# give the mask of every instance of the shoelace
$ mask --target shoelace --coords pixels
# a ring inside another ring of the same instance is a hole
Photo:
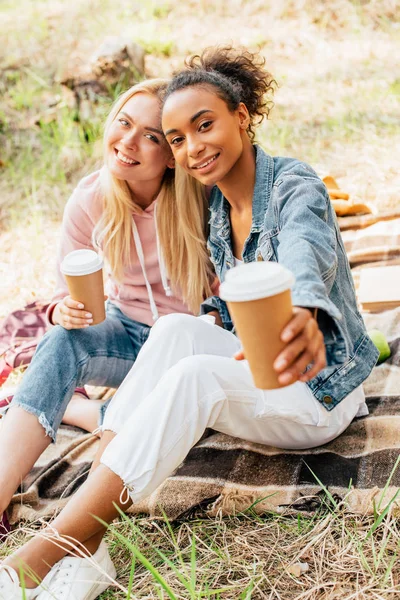
[[[120,504],[124,505],[128,503],[130,499],[129,489],[128,486],[125,485],[122,490],[120,495],[119,500]],[[126,495],[124,500],[124,494]]]

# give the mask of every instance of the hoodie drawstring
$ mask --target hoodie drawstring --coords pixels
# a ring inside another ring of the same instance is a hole
[[[158,233],[157,222],[157,204],[155,204],[154,213],[154,219],[156,236],[157,250],[158,259],[160,270],[162,283],[164,288],[165,293],[168,297],[172,296],[172,291],[168,283],[168,278],[164,260],[161,249],[161,246]]]
[[[145,267],[145,262],[143,250],[139,234],[136,224],[132,216],[132,230],[137,253],[138,257],[141,267],[145,282],[150,304],[153,319],[154,323],[159,317],[158,310],[154,298],[151,286],[148,280]]]

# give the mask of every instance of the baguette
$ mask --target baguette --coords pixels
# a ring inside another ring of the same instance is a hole
[[[333,199],[331,201],[337,216],[346,216],[364,214],[371,214],[372,210],[365,204],[361,203],[352,203],[346,200],[337,200]]]

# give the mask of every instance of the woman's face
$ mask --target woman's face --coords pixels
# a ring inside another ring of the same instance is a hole
[[[162,132],[160,121],[161,117],[159,100],[154,96],[141,92],[131,97],[124,105],[112,123],[106,136],[106,142],[108,150],[108,163],[111,173],[118,179],[125,180],[129,183],[137,183],[162,178],[167,167],[173,167],[173,158]]]
[[[173,93],[168,97],[163,108],[162,121],[163,130],[177,163],[187,172],[205,185],[214,184],[223,180],[231,171],[242,154],[243,148],[243,132],[246,136],[248,112],[242,103],[237,110],[231,112],[225,101],[218,97],[212,90],[205,89],[199,86],[192,86]]]

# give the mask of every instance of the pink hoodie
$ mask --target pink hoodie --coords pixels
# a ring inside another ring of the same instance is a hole
[[[157,199],[141,214],[132,215],[136,226],[136,234],[143,249],[144,261],[143,269],[137,256],[132,261],[132,267],[125,267],[123,283],[117,283],[111,273],[107,274],[105,289],[110,301],[120,308],[122,312],[132,319],[151,326],[157,317],[176,312],[191,313],[181,298],[167,295],[162,280],[154,215]],[[103,206],[99,175],[99,170],[82,179],[67,202],[64,213],[57,267],[57,285],[52,304],[48,310],[49,321],[56,303],[68,294],[65,280],[60,271],[60,264],[65,255],[73,250],[84,248],[93,248],[92,235],[95,226],[100,218]],[[146,287],[145,274],[150,288]],[[151,296],[155,301],[151,307]]]

